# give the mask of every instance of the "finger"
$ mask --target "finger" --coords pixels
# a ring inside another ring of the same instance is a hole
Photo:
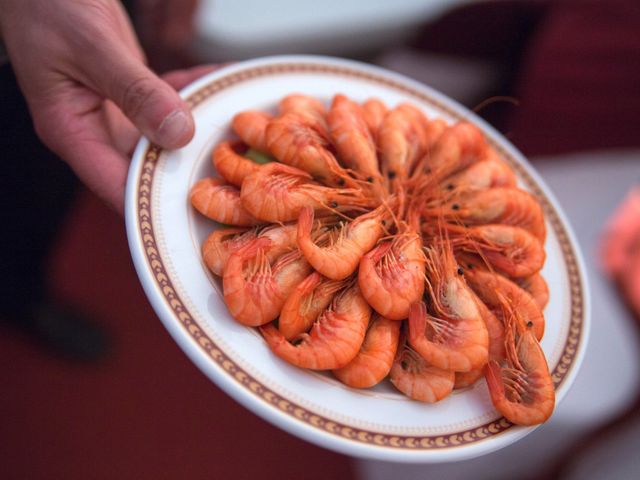
[[[57,152],[70,166],[81,181],[99,197],[120,214],[124,215],[124,200],[126,181],[129,163],[126,158],[117,151],[110,143],[101,141],[77,141],[72,148]]]
[[[171,86],[159,78],[125,48],[118,47],[106,47],[109,51],[100,56],[102,60],[99,66],[93,60],[88,62],[88,69],[89,80],[100,93],[114,102],[142,133],[154,143],[168,149],[178,148],[187,144],[194,134],[194,122],[188,107]]]
[[[207,65],[202,65],[183,70],[177,70],[166,73],[162,75],[162,79],[177,90],[179,90],[183,88],[199,78],[222,67],[224,65],[214,64]]]

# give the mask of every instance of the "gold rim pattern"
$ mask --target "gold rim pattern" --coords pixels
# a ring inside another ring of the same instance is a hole
[[[158,289],[183,328],[215,364],[246,390],[274,408],[298,421],[343,439],[374,446],[417,451],[460,447],[481,441],[511,429],[514,425],[503,418],[463,431],[435,436],[394,435],[357,428],[324,417],[294,403],[271,390],[246,372],[224,353],[197,323],[178,294],[164,265],[156,240],[152,215],[152,188],[158,160],[162,149],[151,144],[144,153],[144,160],[137,182],[137,223],[147,262],[150,267]],[[584,294],[580,278],[578,263],[566,230],[557,213],[544,193],[523,166],[489,137],[491,143],[511,165],[532,193],[540,201],[546,217],[556,234],[566,264],[570,285],[571,304],[568,336],[558,363],[552,371],[552,377],[556,390],[562,385],[574,363],[583,334]],[[409,95],[442,111],[457,119],[462,119],[460,114],[423,92],[390,78],[353,68],[315,63],[295,62],[252,67],[231,73],[209,83],[188,97],[187,102],[192,108],[221,91],[245,81],[272,75],[310,73],[327,74],[350,77],[375,83]]]

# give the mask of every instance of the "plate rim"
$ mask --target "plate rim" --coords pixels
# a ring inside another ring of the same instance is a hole
[[[173,338],[192,361],[219,387],[246,408],[278,427],[308,441],[344,454],[381,460],[417,463],[443,462],[470,458],[495,451],[516,441],[538,427],[515,427],[502,418],[495,421],[503,429],[496,434],[481,431],[486,425],[474,428],[475,433],[465,432],[441,435],[434,441],[437,447],[423,448],[413,445],[403,449],[403,443],[417,441],[406,436],[383,434],[365,443],[352,428],[327,419],[321,419],[322,428],[300,418],[308,414],[321,417],[300,407],[279,405],[282,401],[292,403],[276,394],[269,403],[259,396],[257,391],[263,388],[258,381],[248,381],[248,385],[243,385],[214,361],[206,349],[213,341],[204,334],[195,334],[178,319],[153,270],[162,262],[158,254],[150,255],[149,245],[153,246],[153,238],[148,238],[148,226],[152,232],[151,185],[155,164],[162,150],[142,137],[134,152],[127,181],[125,204],[125,217],[128,240],[135,268],[145,292],[156,313]],[[469,119],[497,141],[499,150],[506,155],[534,195],[546,203],[545,211],[554,214],[546,220],[552,224],[562,248],[562,254],[568,274],[576,283],[571,285],[571,308],[570,333],[576,322],[576,308],[580,308],[579,333],[571,361],[561,377],[556,406],[564,398],[574,381],[584,356],[590,332],[590,297],[584,261],[570,224],[555,197],[543,180],[518,150],[490,125],[457,102],[429,87],[403,75],[361,62],[332,57],[308,55],[280,55],[259,58],[229,65],[204,76],[182,90],[180,94],[192,107],[236,81],[243,81],[257,75],[290,73],[295,67],[307,72],[340,73],[372,79],[415,95],[426,97],[438,107],[456,117]],[[471,434],[469,443],[462,437]],[[147,188],[149,196],[140,194]],[[573,263],[568,262],[567,251]],[[174,288],[172,296],[178,295]]]

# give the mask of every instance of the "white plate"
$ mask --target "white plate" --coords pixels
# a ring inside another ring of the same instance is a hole
[[[533,428],[517,427],[500,417],[492,407],[484,381],[431,406],[409,400],[386,383],[370,390],[358,391],[342,385],[328,375],[297,369],[274,357],[256,330],[241,326],[230,317],[223,302],[219,282],[207,270],[200,256],[200,246],[214,225],[189,206],[188,191],[199,178],[215,174],[209,157],[213,146],[230,135],[230,120],[235,113],[247,109],[273,109],[281,97],[292,92],[306,93],[327,102],[339,91],[359,101],[375,95],[390,105],[411,100],[429,113],[453,121],[463,118],[475,122],[518,173],[522,186],[535,194],[544,208],[548,224],[547,261],[543,273],[551,289],[551,299],[545,311],[547,326],[542,344],[556,385],[558,402],[563,398],[574,379],[583,356],[589,331],[588,295],[584,269],[576,243],[557,202],[519,152],[486,123],[450,99],[414,81],[382,69],[350,61],[314,56],[279,56],[238,63],[208,75],[181,92],[192,107],[197,127],[195,137],[187,147],[167,152],[142,140],[135,151],[127,184],[126,219],[131,252],[143,287],[160,319],[185,352],[209,378],[248,409],[289,432],[311,442],[345,454],[391,461],[420,462],[452,461],[488,453],[505,446],[531,432]]]

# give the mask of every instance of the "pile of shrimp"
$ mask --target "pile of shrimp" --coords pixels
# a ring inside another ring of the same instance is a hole
[[[191,188],[190,203],[203,215],[225,226],[214,229],[201,248],[204,261],[211,271],[222,278],[224,300],[232,316],[243,325],[257,327],[273,354],[300,368],[331,371],[338,380],[353,388],[370,388],[387,378],[400,392],[417,401],[434,403],[484,377],[495,409],[514,424],[530,425],[545,422],[555,407],[554,387],[540,343],[545,327],[543,311],[550,294],[540,272],[545,260],[544,244],[546,229],[542,208],[533,196],[517,187],[516,175],[474,124],[465,121],[449,124],[406,102],[391,108],[376,98],[360,104],[338,93],[327,108],[320,100],[296,93],[280,100],[276,114],[246,110],[234,116],[231,127],[239,139],[224,141],[213,148],[212,161],[219,178],[203,178]]]

